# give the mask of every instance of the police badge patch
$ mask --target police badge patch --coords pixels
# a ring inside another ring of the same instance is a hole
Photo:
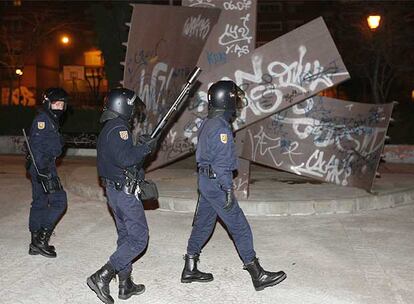
[[[38,129],[42,130],[43,129],[45,128],[45,122],[40,121],[36,123],[38,124],[37,125]]]
[[[119,136],[120,134],[121,139],[126,140],[128,139],[128,131],[119,131]]]
[[[227,142],[227,134],[220,134],[220,139],[222,143],[226,144]]]

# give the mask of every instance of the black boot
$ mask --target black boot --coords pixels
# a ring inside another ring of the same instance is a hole
[[[106,304],[113,304],[115,299],[111,298],[109,285],[111,280],[115,277],[116,274],[114,269],[108,262],[100,269],[89,277],[87,279],[87,284],[96,294],[100,300]]]
[[[259,263],[258,259],[254,257],[253,261],[245,265],[244,264],[244,268],[250,273],[254,287],[255,287],[256,291],[260,291],[267,287],[273,286],[281,282],[286,279],[286,275],[283,271],[275,272],[269,272],[264,270]]]
[[[129,273],[121,273],[118,275],[119,279],[119,291],[118,298],[124,300],[128,300],[131,296],[136,295],[142,294],[145,290],[145,286],[141,284],[135,284],[132,280],[130,271]]]
[[[55,251],[48,244],[45,238],[45,234],[43,232],[41,228],[40,230],[33,232],[31,232],[31,243],[29,247],[29,254],[32,255],[37,255],[39,254],[46,257],[50,258],[54,258],[57,256]]]
[[[213,275],[210,273],[206,273],[202,272],[197,269],[197,263],[199,260],[199,255],[187,255],[187,254],[184,256],[185,264],[184,268],[182,272],[181,281],[182,283],[201,282],[210,282],[214,280]]]
[[[54,246],[49,244],[49,241],[51,236],[53,232],[54,231],[46,228],[42,228],[40,229],[41,239],[44,239],[45,243],[49,248],[50,250],[55,251],[55,247]]]

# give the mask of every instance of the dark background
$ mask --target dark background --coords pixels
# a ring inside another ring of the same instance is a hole
[[[414,79],[413,75],[414,49],[414,1],[290,1],[258,0],[257,47],[270,41],[319,16],[323,16],[345,63],[351,75],[351,79],[324,93],[328,96],[359,102],[376,103],[399,102],[394,111],[394,121],[389,131],[391,144],[414,144]],[[27,52],[33,56],[41,47],[50,46],[52,36],[64,29],[77,37],[77,42],[73,47],[65,49],[59,56],[60,66],[71,64],[86,48],[95,47],[103,51],[105,76],[108,81],[108,89],[118,86],[124,74],[120,63],[125,57],[125,48],[121,43],[127,41],[128,29],[125,23],[130,21],[132,9],[129,3],[141,3],[167,5],[181,5],[180,0],[139,1],[36,1],[14,0],[0,2],[1,34],[9,39],[13,33],[9,28],[14,28],[24,40],[19,54],[23,63]],[[62,128],[64,133],[98,133],[100,126],[98,122],[103,100],[101,96],[76,98],[71,102],[72,106],[68,113]],[[21,128],[29,126],[35,113],[35,108],[19,106],[0,106],[0,135],[19,135]],[[6,47],[3,38],[0,43],[0,83],[13,81],[15,65],[6,55]],[[48,17],[43,21],[38,37],[33,38],[33,26],[25,22],[34,16],[44,16],[46,11]],[[382,16],[380,27],[375,32],[368,28],[366,19],[369,14],[377,14]],[[16,26],[10,23],[15,15],[20,16],[23,21]],[[37,96],[42,92],[38,88]]]

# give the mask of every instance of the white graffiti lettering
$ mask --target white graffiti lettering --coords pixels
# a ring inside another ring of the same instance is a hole
[[[277,161],[275,155],[276,155],[275,150],[279,150],[282,155],[287,155],[292,163],[295,164],[292,156],[304,154],[299,152],[294,152],[299,148],[299,143],[296,141],[289,141],[280,137],[272,137],[268,135],[264,132],[264,127],[260,125],[260,130],[254,135],[252,129],[248,129],[249,138],[250,140],[252,149],[251,154],[252,160],[255,161],[258,159],[262,159],[268,155],[276,166],[279,167],[283,165],[283,161]]]
[[[298,51],[299,55],[299,59],[288,64],[278,61],[273,61],[269,63],[264,71],[263,57],[258,55],[252,56],[251,60],[252,64],[252,72],[248,72],[241,70],[234,71],[234,79],[237,85],[241,87],[246,93],[246,106],[241,110],[238,119],[232,124],[237,131],[247,120],[248,111],[257,116],[277,112],[283,101],[293,102],[305,94],[309,95],[320,86],[324,88],[332,86],[334,77],[345,75],[349,73],[337,71],[336,66],[323,68],[317,59],[312,62],[305,62],[304,58],[306,54],[306,47],[300,46]],[[194,109],[197,113],[205,110],[207,97],[206,91],[199,90],[197,94],[200,101]],[[292,94],[284,93],[288,88],[292,88]],[[222,77],[223,80],[228,80],[232,78],[227,77]],[[301,109],[297,108],[297,111],[306,111],[306,109]],[[316,72],[318,76],[309,76]],[[309,120],[310,124],[314,120]]]
[[[382,147],[382,141],[378,140],[387,130],[387,128],[379,128],[365,127],[363,122],[354,122],[354,126],[347,126],[350,124],[337,124],[332,119],[324,121],[310,117],[300,117],[298,118],[286,117],[276,114],[271,118],[275,121],[285,124],[291,124],[295,134],[299,139],[303,140],[309,137],[313,137],[313,142],[316,147],[323,148],[333,145],[340,151],[346,151],[350,150],[366,156],[376,151]],[[292,107],[292,113],[299,115],[306,115],[313,109],[314,105],[313,99],[308,99],[303,103],[300,109],[298,104]],[[362,142],[356,138],[362,135],[363,137]],[[382,116],[380,120],[384,119]]]
[[[177,133],[177,131],[170,130],[167,135],[167,140],[170,141],[171,144],[174,143]]]
[[[234,190],[239,191],[244,190],[248,185],[249,181],[248,179],[244,179],[241,177],[239,178],[235,178],[233,181],[233,186]]]
[[[345,186],[349,184],[347,180],[352,173],[351,166],[348,165],[353,161],[353,156],[351,156],[347,159],[342,161],[333,154],[327,163],[324,159],[324,151],[316,150],[309,158],[306,163],[302,163],[297,166],[291,166],[290,169],[295,173],[302,176],[302,173],[321,178],[325,175],[325,179],[327,182],[331,182]]]
[[[182,32],[184,36],[200,38],[204,40],[207,36],[210,30],[210,20],[207,18],[203,18],[201,14],[196,17],[192,16],[187,19],[184,25],[183,30]]]
[[[246,10],[251,8],[252,2],[251,0],[247,0],[235,1],[231,0],[223,3],[223,6],[225,10]]]
[[[198,140],[197,136],[193,136],[198,133],[197,132],[203,120],[202,118],[198,117],[196,117],[194,121],[184,128],[184,134],[185,138],[189,139],[194,145],[196,145]]]
[[[211,0],[189,0],[190,4],[189,5],[190,7],[203,6],[203,7],[206,6],[215,7],[215,4],[211,2],[213,1]]]
[[[226,47],[226,54],[233,53],[237,54],[239,58],[240,56],[250,53],[249,46],[252,39],[252,35],[250,33],[249,27],[248,23],[250,19],[250,14],[247,14],[239,19],[242,21],[242,26],[238,25],[233,25],[227,24],[223,33],[219,38],[218,43],[221,45]]]
[[[168,100],[170,87],[171,79],[174,73],[174,68],[169,68],[167,63],[159,62],[154,66],[151,74],[147,74],[145,69],[141,70],[140,82],[138,96],[146,103],[147,111],[155,113],[159,112],[159,107],[165,106]]]
[[[263,130],[263,126],[260,126],[260,131],[253,135],[250,129],[248,131],[249,137],[252,144],[252,149],[251,153],[253,162],[255,161],[257,156],[259,155],[263,157],[267,154],[270,156],[273,162],[276,167],[280,167],[284,162],[278,162],[275,158],[275,153],[272,153],[272,149],[273,150],[281,147],[280,141],[280,137],[273,138],[267,135]]]
[[[289,100],[304,94],[307,94],[316,90],[319,85],[325,88],[333,85],[333,78],[339,76],[349,73],[337,71],[335,67],[322,67],[318,59],[312,62],[303,62],[307,51],[305,46],[300,46],[298,51],[299,53],[299,59],[289,64],[278,61],[273,61],[268,64],[266,73],[263,72],[263,60],[261,56],[252,56],[252,65],[253,73],[246,72],[241,70],[236,70],[234,74],[236,83],[247,92],[246,97],[248,101],[248,106],[243,108],[240,118],[242,121],[246,119],[248,109],[255,115],[259,116],[263,114],[276,112],[286,96],[282,93],[288,88],[292,88],[295,92]],[[236,123],[235,128],[239,127]]]

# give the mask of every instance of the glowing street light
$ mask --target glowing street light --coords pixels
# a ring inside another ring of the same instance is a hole
[[[15,71],[15,74],[19,77],[17,77],[18,82],[19,98],[19,105],[20,105],[22,100],[21,83],[21,79],[23,74],[23,70],[19,68],[18,67]]]
[[[61,38],[61,42],[65,45],[69,44],[70,43],[70,39],[67,35],[63,35]]]
[[[367,21],[368,25],[371,30],[375,30],[379,27],[380,23],[381,17],[380,15],[371,15],[367,17]]]

